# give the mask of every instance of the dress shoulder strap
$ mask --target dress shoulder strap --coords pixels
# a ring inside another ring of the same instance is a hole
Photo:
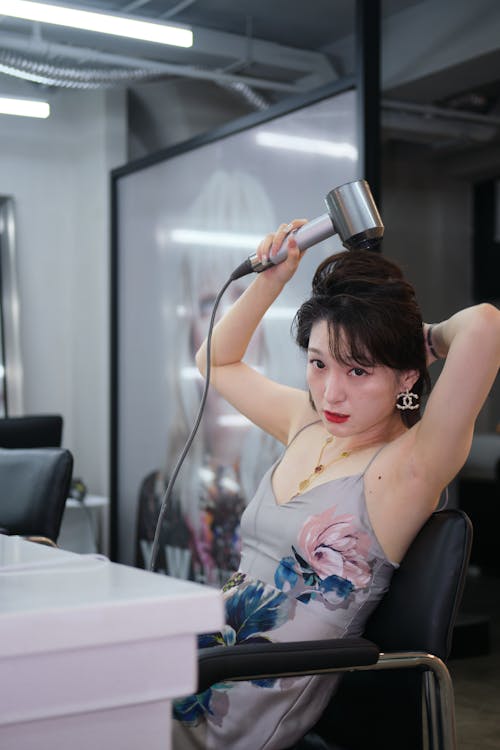
[[[376,458],[386,446],[388,444],[385,444],[378,448],[369,460],[362,473],[362,476],[364,476],[371,465]]]
[[[321,421],[322,420],[318,419],[303,426],[295,433],[289,442],[286,447],[288,448],[303,431],[311,426],[312,426],[321,422]]]

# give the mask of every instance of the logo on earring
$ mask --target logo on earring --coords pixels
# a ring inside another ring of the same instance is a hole
[[[410,393],[408,389],[404,392],[398,394],[396,402],[396,407],[400,410],[414,410],[419,408],[419,395],[411,391]]]

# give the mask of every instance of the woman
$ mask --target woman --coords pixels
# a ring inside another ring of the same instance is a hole
[[[312,297],[300,308],[296,318],[296,342],[307,351],[307,390],[284,387],[248,367],[241,361],[257,324],[299,266],[300,254],[292,235],[288,237],[288,260],[259,275],[214,330],[212,382],[219,392],[248,418],[287,446],[280,461],[267,472],[241,521],[243,544],[240,568],[225,587],[226,625],[223,632],[201,637],[201,646],[268,640],[283,641],[360,635],[368,616],[382,596],[411,541],[437,505],[441,493],[462,466],[470,448],[475,420],[495,378],[500,362],[500,313],[491,305],[480,305],[460,312],[436,326],[423,325],[412,287],[404,280],[398,267],[378,254],[366,252],[343,253],[323,262],[314,276]],[[202,694],[175,702],[175,747],[277,749],[291,747],[316,720],[331,695],[337,677],[312,677],[216,686]],[[420,419],[420,399],[428,382],[427,365],[440,356],[447,360]],[[289,233],[304,222],[296,221],[264,239],[257,250],[261,258],[274,254]],[[197,365],[205,371],[206,345],[197,354]]]

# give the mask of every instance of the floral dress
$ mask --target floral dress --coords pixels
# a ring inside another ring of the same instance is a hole
[[[226,625],[222,631],[199,636],[200,648],[218,645],[235,646],[242,643],[277,642],[360,636],[367,618],[388,588],[393,571],[398,566],[387,559],[375,535],[367,513],[364,489],[364,472],[316,485],[282,505],[276,502],[272,486],[275,463],[264,476],[253,499],[244,512],[241,521],[242,551],[239,571],[232,576],[224,587]],[[322,675],[217,684],[201,693],[174,701],[173,750],[282,750],[296,743],[318,719],[329,700],[339,679],[337,675]]]

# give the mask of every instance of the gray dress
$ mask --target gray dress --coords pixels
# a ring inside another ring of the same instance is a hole
[[[361,635],[368,617],[387,589],[396,565],[387,559],[376,537],[367,512],[364,488],[364,475],[374,456],[363,472],[319,484],[279,506],[272,489],[272,475],[279,461],[265,474],[253,499],[244,511],[241,521],[242,550],[240,567],[223,588],[227,622],[222,632],[200,636],[200,647],[219,645],[234,647],[242,643],[323,639]],[[173,746],[176,750],[223,750],[283,750],[298,741],[315,722],[331,697],[339,677],[331,675],[217,684],[205,692],[174,701]]]

